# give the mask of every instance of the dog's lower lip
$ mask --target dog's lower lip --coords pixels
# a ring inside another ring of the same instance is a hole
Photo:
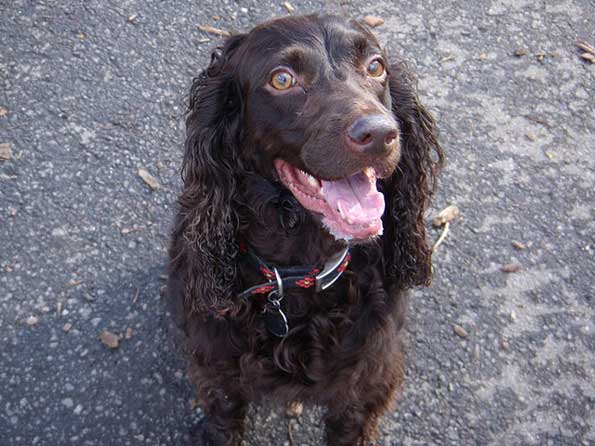
[[[277,159],[275,165],[281,180],[305,208],[315,213],[322,215],[322,223],[337,237],[348,239],[364,239],[380,234],[382,230],[382,223],[380,218],[384,210],[384,196],[377,190],[376,181],[377,173],[376,168],[369,166],[350,175],[336,180],[321,179],[290,164],[282,159]]]

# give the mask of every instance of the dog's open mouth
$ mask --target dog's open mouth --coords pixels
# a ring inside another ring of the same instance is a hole
[[[322,215],[322,222],[336,239],[365,239],[382,234],[383,227],[381,218],[385,209],[384,196],[376,189],[376,172],[373,168],[369,167],[358,173],[336,181],[330,181],[318,179],[282,160],[276,159],[275,166],[282,182],[305,208]]]

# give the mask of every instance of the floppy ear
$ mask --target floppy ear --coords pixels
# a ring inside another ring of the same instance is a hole
[[[403,63],[390,66],[389,75],[389,82],[392,110],[400,126],[401,134],[401,158],[394,174],[384,181],[386,208],[383,218],[384,228],[383,242],[384,246],[385,273],[388,280],[399,287],[404,288],[416,285],[427,285],[431,280],[431,248],[427,245],[424,221],[424,212],[436,187],[436,177],[444,162],[444,153],[437,139],[436,127],[434,119],[419,101],[413,77]]]
[[[185,152],[182,170],[183,190],[179,199],[180,209],[173,238],[171,270],[176,272],[183,285],[184,301],[176,304],[183,304],[185,310],[220,315],[229,309],[236,292],[236,259],[238,252],[236,237],[238,218],[235,208],[237,181],[242,168],[238,152],[238,147],[241,136],[242,95],[236,77],[236,68],[232,57],[243,41],[243,34],[229,38],[224,46],[213,52],[210,66],[193,80],[186,119],[186,131]]]

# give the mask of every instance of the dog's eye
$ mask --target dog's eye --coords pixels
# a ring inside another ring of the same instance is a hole
[[[278,70],[273,73],[271,78],[270,83],[273,87],[278,90],[286,90],[290,88],[296,84],[296,80],[293,75],[286,71],[282,70]]]
[[[383,62],[379,59],[374,59],[368,64],[367,69],[368,74],[373,77],[379,77],[383,76],[385,72],[385,68]]]

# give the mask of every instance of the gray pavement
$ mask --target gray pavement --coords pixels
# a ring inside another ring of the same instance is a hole
[[[0,144],[9,143],[12,159],[0,162],[0,445],[189,445],[188,431],[200,416],[192,406],[192,391],[183,374],[184,364],[172,340],[161,293],[168,235],[179,187],[184,101],[192,77],[204,66],[219,38],[199,31],[196,25],[207,24],[223,29],[246,30],[261,20],[288,13],[279,1],[57,1],[0,0]],[[462,211],[436,256],[433,288],[414,291],[409,318],[407,386],[397,411],[383,421],[380,445],[595,445],[595,221],[595,65],[582,60],[573,42],[579,37],[595,43],[595,3],[591,1],[492,0],[483,2],[346,0],[291,2],[298,13],[326,10],[354,17],[375,14],[387,20],[377,31],[392,53],[407,58],[418,74],[423,98],[438,117],[449,163],[432,213],[454,202]],[[252,408],[246,445],[290,445],[309,445],[322,445],[319,409],[307,407],[299,420],[265,406]],[[105,330],[124,336],[116,349],[109,349],[98,337]],[[146,168],[161,184],[154,192],[137,175],[138,168]],[[521,264],[520,272],[504,273],[500,268],[509,263]],[[465,328],[466,338],[453,331],[453,323]],[[526,249],[515,249],[513,239],[525,243]],[[526,55],[514,56],[516,48],[525,48]]]

